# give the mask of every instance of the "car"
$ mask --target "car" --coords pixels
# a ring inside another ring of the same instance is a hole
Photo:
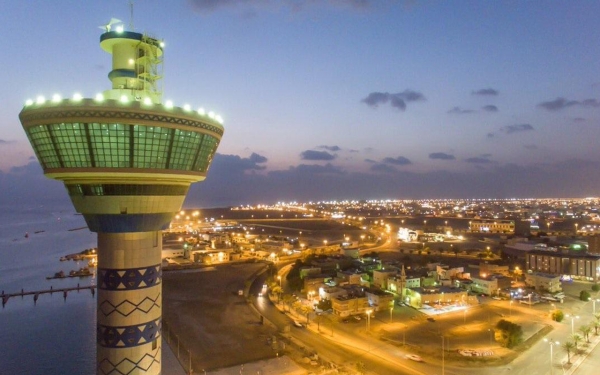
[[[408,359],[418,362],[423,362],[423,360],[420,356],[413,354],[407,354],[404,356]]]
[[[301,328],[305,327],[299,322],[297,321],[294,321],[293,323],[296,327]]]
[[[358,321],[362,320],[361,319],[361,317],[357,315],[354,315],[353,318]]]
[[[435,322],[435,319],[431,317],[429,317],[426,319],[430,322]]]
[[[350,321],[347,319],[343,319],[342,321],[343,323],[347,323]]]

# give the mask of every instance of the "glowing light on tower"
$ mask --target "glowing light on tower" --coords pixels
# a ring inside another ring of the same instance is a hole
[[[162,230],[167,229],[172,219],[180,210],[191,183],[203,181],[224,131],[220,115],[206,116],[204,112],[188,111],[175,106],[169,101],[163,105],[160,83],[162,76],[163,42],[148,35],[126,30],[122,26],[110,27],[121,21],[112,19],[100,37],[100,47],[112,56],[112,69],[108,75],[113,87],[88,99],[76,93],[70,100],[56,95],[49,101],[42,96],[28,101],[19,116],[24,129],[46,176],[63,182],[77,212],[82,213],[90,230],[98,233],[97,354],[97,374],[136,373],[161,374],[162,272],[161,268]]]

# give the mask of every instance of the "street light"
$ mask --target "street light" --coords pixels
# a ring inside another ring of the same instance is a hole
[[[278,279],[280,288],[282,287],[282,285],[281,276],[279,275],[278,274],[277,279]]]
[[[550,345],[550,375],[554,374],[553,373],[553,363],[552,365],[553,359],[553,347],[554,345],[558,345],[561,344],[557,341],[552,340],[554,339],[547,340],[549,339],[544,339],[544,341],[549,343]]]
[[[579,316],[575,316],[567,314],[566,317],[571,318],[571,334],[574,335],[574,321],[575,319],[579,319]]]
[[[575,234],[577,234],[578,228],[578,223],[576,223],[574,224],[575,228]]]
[[[390,309],[390,323],[392,323],[393,319],[393,306],[391,306]]]
[[[511,300],[509,304],[509,313],[511,317],[512,315],[512,308],[513,300]]]
[[[370,309],[368,310],[366,310],[367,318],[367,331],[370,331],[370,315],[372,312],[372,310]]]
[[[445,375],[445,362],[444,347],[444,343],[445,339],[444,336],[441,336],[442,340],[442,375]]]

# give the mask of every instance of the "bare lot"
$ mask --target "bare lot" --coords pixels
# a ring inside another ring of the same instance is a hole
[[[170,340],[172,349],[177,352],[177,339],[180,339],[180,351],[184,357],[183,363],[188,363],[187,350],[191,350],[193,368],[207,370],[231,366],[273,357],[274,351],[265,344],[266,338],[275,334],[275,328],[266,324],[261,326],[259,316],[247,302],[245,298],[237,295],[238,289],[244,289],[245,280],[266,266],[262,263],[231,265],[184,271],[163,272],[163,317],[167,327],[163,331],[163,341]]]

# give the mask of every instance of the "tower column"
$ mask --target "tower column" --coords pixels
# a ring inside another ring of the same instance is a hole
[[[97,310],[97,374],[161,374],[161,328],[162,306],[162,276],[161,263],[162,235],[160,231],[127,233],[98,233],[98,287]]]

